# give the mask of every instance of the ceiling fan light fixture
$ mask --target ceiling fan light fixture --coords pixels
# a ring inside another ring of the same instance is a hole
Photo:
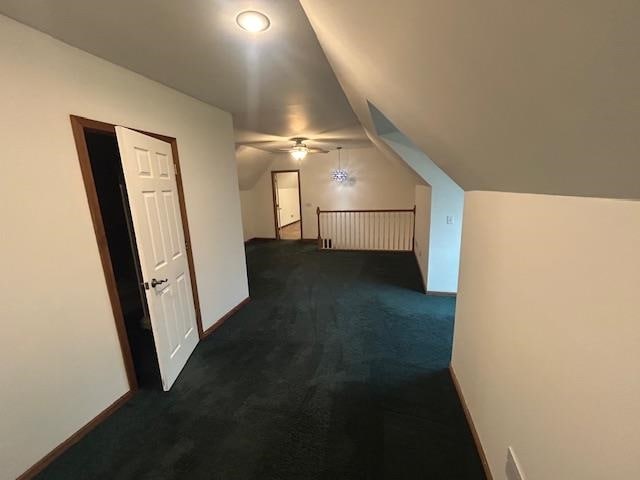
[[[305,145],[295,145],[290,151],[291,156],[296,160],[299,161],[303,160],[306,156],[308,154],[309,150]]]
[[[257,11],[248,10],[242,12],[237,15],[236,20],[237,24],[243,29],[249,32],[254,33],[262,32],[266,30],[270,27],[270,19],[264,14]]]

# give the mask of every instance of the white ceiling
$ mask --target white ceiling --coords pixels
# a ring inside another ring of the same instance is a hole
[[[375,137],[367,99],[382,111],[388,119],[466,190],[489,190],[628,198],[640,198],[640,0],[450,0],[378,0],[300,0],[320,42],[356,114],[367,131]]]
[[[275,150],[291,145],[289,138],[299,136],[326,141],[319,145],[325,148],[334,144],[369,144],[368,140],[341,89],[297,0],[177,0],[169,1],[147,0],[111,0],[104,2],[81,0],[0,0],[0,12],[74,46],[148,77],[229,112],[233,112],[237,143],[273,141],[269,143],[254,143],[257,147]],[[240,29],[235,22],[236,13],[248,9],[258,9],[270,17],[271,29],[259,34],[251,34]],[[308,146],[317,146],[312,140]]]
[[[479,1],[397,0],[301,0],[304,12],[297,0],[203,0],[175,1],[0,0],[0,12],[82,49],[144,75],[234,114],[236,142],[273,151],[289,146],[291,137],[304,136],[321,142],[306,142],[310,147],[361,146],[370,142],[361,125],[380,148],[368,105],[368,100],[466,190],[490,190],[629,198],[640,197],[640,0],[499,0]],[[252,36],[235,25],[235,14],[246,9],[259,9],[271,17],[272,27],[266,32]],[[269,162],[253,149],[244,151],[247,168],[238,174],[248,184]]]
[[[236,159],[237,165],[239,186],[240,190],[250,190],[256,183],[262,174],[271,164],[276,159],[276,154],[249,146],[239,145],[236,149]]]

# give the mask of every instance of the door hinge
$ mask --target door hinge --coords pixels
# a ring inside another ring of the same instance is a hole
[[[174,163],[173,165],[174,167],[174,171],[175,175],[178,175],[179,174],[177,164]]]

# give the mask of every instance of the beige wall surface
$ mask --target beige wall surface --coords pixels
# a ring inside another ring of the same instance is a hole
[[[452,363],[496,480],[506,480],[504,468],[508,445],[513,447],[529,480],[624,480],[640,478],[640,289],[640,202],[616,200],[505,193],[467,192],[465,200],[460,282],[456,311],[453,358]]]
[[[454,293],[457,291],[461,237],[464,202],[464,191],[425,154],[418,149],[408,138],[399,132],[385,134],[380,137],[431,186],[430,194],[429,231],[429,245],[427,287],[429,291]]]
[[[431,196],[432,190],[430,186],[426,185],[415,185],[415,204],[416,208],[415,225],[415,233],[414,250],[422,278],[423,285],[427,287],[429,256],[431,205]]]
[[[300,200],[298,188],[278,188],[278,194],[280,213],[279,218],[280,226],[285,226],[300,220]]]
[[[252,206],[253,206],[253,190],[240,190],[241,210],[242,215],[243,233],[243,237],[245,241],[249,240],[255,237],[254,230]]]
[[[4,327],[0,366],[0,479],[15,478],[129,390],[69,120],[71,114],[177,137],[204,327],[208,327],[248,295],[231,115],[62,43],[0,15],[0,138],[3,148],[0,181],[1,250],[0,315]]]
[[[310,154],[301,162],[294,161],[289,155],[274,154],[272,163],[262,175],[251,190],[252,197],[244,196],[243,200],[251,199],[252,206],[243,205],[244,208],[253,212],[250,222],[254,227],[254,236],[270,238],[275,237],[271,180],[271,170],[300,169],[300,177],[302,201],[302,217],[304,238],[311,239],[317,238],[317,223],[316,208],[327,209],[358,209],[413,208],[415,179],[408,171],[390,162],[378,149],[371,147],[346,150],[342,151],[342,166],[347,169],[351,177],[350,181],[345,184],[337,184],[330,179],[331,170],[337,168],[338,160],[336,150],[326,154]]]

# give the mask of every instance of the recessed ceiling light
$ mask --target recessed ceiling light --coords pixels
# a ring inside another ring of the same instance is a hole
[[[254,33],[260,32],[264,31],[268,29],[270,25],[270,21],[268,17],[264,14],[260,12],[256,11],[243,11],[236,17],[236,21],[240,27],[247,31]]]

